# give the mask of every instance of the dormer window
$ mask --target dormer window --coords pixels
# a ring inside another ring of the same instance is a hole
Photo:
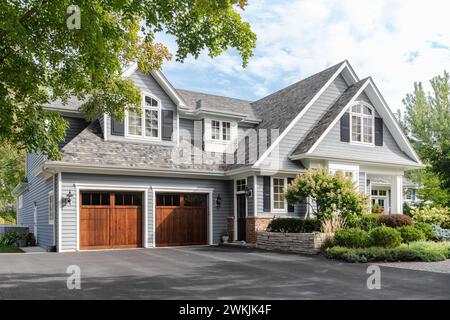
[[[223,121],[211,120],[211,139],[213,140],[217,140],[230,141],[231,139],[231,124],[232,123]]]
[[[351,131],[350,136],[352,141],[350,142],[367,144],[374,145],[374,112],[372,107],[366,104],[362,103],[357,104],[352,106],[350,110],[350,125]]]
[[[144,93],[143,98],[143,105],[141,114],[128,111],[126,119],[126,130],[127,136],[134,137],[138,137],[148,139],[160,139],[161,113],[161,105],[159,100],[152,96]]]

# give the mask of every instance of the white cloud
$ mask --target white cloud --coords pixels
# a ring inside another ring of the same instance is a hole
[[[203,54],[198,60],[188,59],[184,65],[173,62],[168,63],[165,68],[170,80],[180,87],[206,91],[252,99],[258,98],[348,58],[360,77],[372,76],[393,110],[403,106],[401,101],[408,92],[412,91],[413,82],[418,81],[426,82],[450,67],[450,50],[444,48],[450,46],[450,21],[448,17],[450,2],[437,0],[384,0],[372,1],[350,0],[251,1],[243,14],[244,19],[250,22],[258,38],[255,54],[246,69],[242,70],[239,56],[233,50],[213,60]],[[203,79],[192,84],[180,81],[180,75],[189,71],[192,78]]]

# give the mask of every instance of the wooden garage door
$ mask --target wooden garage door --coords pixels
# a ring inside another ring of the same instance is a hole
[[[157,194],[156,213],[156,226],[155,230],[156,246],[204,245],[207,244],[207,195],[199,194]]]
[[[80,209],[80,249],[97,249],[120,248],[133,248],[142,246],[142,193],[118,192],[80,191],[81,198]]]

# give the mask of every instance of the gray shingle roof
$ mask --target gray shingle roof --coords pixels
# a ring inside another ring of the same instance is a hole
[[[276,128],[283,132],[289,124],[322,88],[332,76],[345,62],[342,62],[323,71],[313,75],[303,80],[293,84],[270,95],[252,103],[257,115],[263,121],[259,124],[259,128]]]
[[[331,124],[350,101],[357,93],[367,80],[368,78],[362,80],[347,88],[346,90],[338,99],[328,110],[315,126],[311,130],[294,151],[291,155],[303,154],[307,152],[322,135]]]
[[[70,97],[69,97],[65,104],[60,100],[59,99],[44,105],[44,108],[61,110],[72,111],[79,111],[79,107],[81,107],[82,103],[77,97],[73,96],[72,96]]]
[[[222,156],[218,154],[214,155],[207,153],[203,153],[203,160],[201,164],[187,163],[176,163],[172,155],[174,151],[181,151],[180,147],[177,147],[139,143],[105,140],[103,139],[99,122],[96,120],[86,128],[61,149],[62,158],[62,162],[88,165],[111,166],[123,168],[157,169],[202,170],[210,172],[224,172],[224,166]]]
[[[257,116],[252,106],[250,101],[240,99],[221,96],[197,92],[181,89],[176,89],[183,99],[189,108],[193,110],[205,110],[225,112],[235,113],[239,114],[243,114],[252,119],[256,119]]]

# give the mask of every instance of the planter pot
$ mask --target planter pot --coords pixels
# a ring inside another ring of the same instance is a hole
[[[32,247],[36,246],[36,241],[34,240],[28,240],[28,246]]]
[[[17,240],[17,243],[19,247],[26,247],[27,245],[27,240]]]
[[[229,236],[222,236],[222,242],[224,243],[228,242],[229,238]]]

